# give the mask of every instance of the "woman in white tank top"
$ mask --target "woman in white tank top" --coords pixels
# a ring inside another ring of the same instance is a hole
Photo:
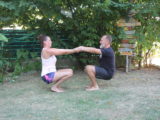
[[[60,84],[69,78],[73,75],[73,70],[71,69],[65,69],[57,70],[56,67],[56,60],[57,62],[56,56],[59,55],[71,54],[79,51],[76,50],[78,49],[63,49],[51,48],[52,44],[51,38],[49,36],[43,35],[39,35],[38,38],[40,41],[43,48],[41,54],[42,66],[41,77],[44,82],[48,83],[48,84],[53,82],[54,80],[55,84],[51,87],[51,91],[56,92],[63,92],[63,90],[60,86]]]

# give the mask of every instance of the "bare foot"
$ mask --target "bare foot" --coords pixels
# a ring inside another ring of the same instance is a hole
[[[51,91],[54,92],[63,92],[65,91],[61,89],[54,86],[52,88],[51,86]]]
[[[87,86],[85,87],[86,89],[91,88],[91,86]]]
[[[95,86],[93,85],[92,84],[85,87],[87,89]],[[97,88],[98,86],[99,85],[96,86]]]
[[[95,86],[90,87],[86,88],[86,91],[92,91],[99,90],[99,87],[97,86],[93,87]]]
[[[60,87],[57,87],[58,89],[64,91],[64,89]]]

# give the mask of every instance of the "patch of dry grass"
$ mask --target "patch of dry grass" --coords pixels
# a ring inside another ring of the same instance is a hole
[[[39,74],[35,74],[31,73],[23,74],[14,82],[8,82],[0,86],[0,120],[160,120],[160,79],[159,70],[143,70],[139,71],[133,71],[127,74],[123,72],[118,71],[113,79],[109,81],[98,80],[101,90],[97,91],[88,92],[83,89],[89,82],[87,75],[80,71],[74,73],[75,74],[71,79],[67,81],[62,85],[67,91],[63,93],[56,93],[50,92],[51,85],[47,85],[40,79]]]

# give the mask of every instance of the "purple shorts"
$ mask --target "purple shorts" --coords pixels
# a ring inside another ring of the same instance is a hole
[[[53,72],[49,73],[41,77],[43,81],[47,83],[48,84],[52,83],[54,79],[55,73],[56,72]]]

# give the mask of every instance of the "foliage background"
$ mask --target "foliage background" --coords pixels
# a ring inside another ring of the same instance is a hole
[[[22,26],[23,29],[30,30],[35,30],[37,33],[37,35],[41,33],[51,36],[52,40],[54,41],[53,46],[60,48],[73,48],[81,45],[88,46],[99,47],[99,40],[102,35],[107,34],[111,34],[113,37],[113,43],[112,45],[115,51],[117,59],[119,59],[117,62],[117,66],[120,66],[124,64],[124,57],[119,55],[117,50],[123,33],[122,28],[117,28],[116,22],[121,18],[125,18],[127,14],[128,10],[133,9],[138,13],[135,16],[135,18],[142,23],[142,26],[136,28],[138,37],[136,53],[137,55],[134,59],[141,68],[142,63],[147,64],[147,60],[149,56],[154,53],[158,46],[158,42],[160,42],[160,0],[44,0],[15,0],[17,1],[9,0],[0,0],[0,28],[7,27]],[[75,54],[74,56],[77,60],[83,66],[86,64],[93,64],[96,60],[97,56],[85,53]],[[67,16],[61,13],[61,10],[72,12],[72,16]]]

